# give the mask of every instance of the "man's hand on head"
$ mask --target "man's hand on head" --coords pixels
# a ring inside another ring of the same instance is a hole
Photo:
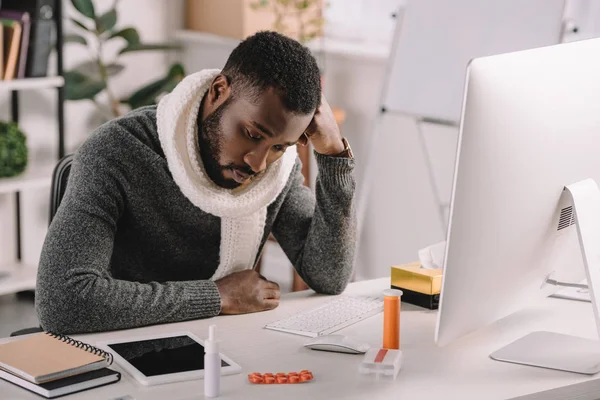
[[[312,144],[315,151],[320,154],[334,156],[343,152],[345,148],[339,128],[336,121],[332,110],[324,96],[322,96],[321,103],[303,136],[299,141],[300,144],[306,144],[308,139]]]
[[[231,274],[216,281],[215,282],[221,296],[221,314],[241,314],[269,310],[276,308],[279,304],[280,293],[280,289],[277,283],[267,280],[254,270],[246,270]]]

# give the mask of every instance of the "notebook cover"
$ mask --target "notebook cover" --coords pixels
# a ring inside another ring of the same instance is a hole
[[[47,398],[55,398],[118,382],[122,378],[119,372],[106,368],[98,370],[38,385],[32,383],[7,372],[0,371],[0,378],[5,380],[22,388]]]
[[[108,366],[107,361],[101,356],[91,353],[43,333],[38,333],[25,338],[17,340],[0,345],[0,368],[12,373],[31,382],[38,384]]]
[[[0,19],[10,19],[19,21],[22,26],[22,32],[20,44],[19,59],[18,63],[17,76],[19,78],[24,78],[26,73],[27,59],[31,26],[31,20],[29,12],[6,10],[0,10]]]

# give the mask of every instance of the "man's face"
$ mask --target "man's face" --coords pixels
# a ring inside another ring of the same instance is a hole
[[[281,157],[287,148],[297,142],[312,120],[313,114],[305,115],[296,115],[285,110],[278,95],[269,89],[262,93],[257,101],[251,102],[240,95],[233,100],[228,89],[222,90],[213,83],[206,97],[201,112],[202,120],[199,124],[199,139],[200,153],[208,176],[217,185],[230,190],[247,183],[251,177],[263,171],[271,164]]]

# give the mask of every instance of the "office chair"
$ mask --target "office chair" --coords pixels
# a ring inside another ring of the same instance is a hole
[[[49,224],[51,223],[56,213],[65,193],[73,159],[73,155],[71,154],[62,158],[56,165],[53,173],[51,191],[50,205]]]
[[[50,195],[50,201],[49,224],[51,223],[56,213],[65,193],[73,159],[73,154],[64,157],[58,162],[53,171]],[[40,332],[44,330],[40,327],[34,327],[30,328],[27,328],[12,332],[10,336],[16,336]]]

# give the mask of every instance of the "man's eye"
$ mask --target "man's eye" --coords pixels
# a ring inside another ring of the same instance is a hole
[[[285,150],[286,148],[286,146],[282,145],[274,145],[273,147],[276,151],[281,152]]]
[[[261,136],[256,136],[252,134],[249,130],[246,130],[246,132],[247,136],[253,140],[257,141],[261,139]]]

